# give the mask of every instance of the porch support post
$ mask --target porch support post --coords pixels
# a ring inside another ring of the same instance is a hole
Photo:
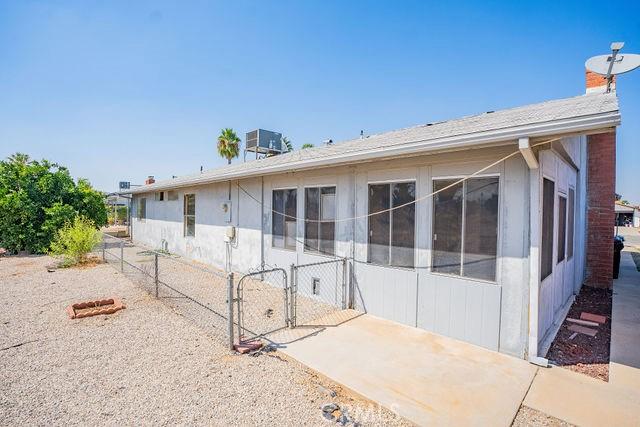
[[[523,156],[526,162],[530,169],[538,169],[539,166],[538,161],[530,145],[530,141],[528,137],[524,137],[519,139],[518,143],[519,145],[519,149]]]
[[[530,227],[529,234],[530,238],[529,257],[529,322],[528,345],[528,360],[532,363],[543,366],[548,366],[548,360],[538,356],[539,295],[540,289],[540,259],[541,237],[541,174],[539,168],[529,169],[530,205],[529,204],[530,222]]]

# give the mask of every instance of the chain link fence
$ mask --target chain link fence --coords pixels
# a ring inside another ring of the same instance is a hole
[[[291,275],[293,279],[291,286],[291,321],[294,326],[305,326],[316,325],[329,315],[339,310],[345,309],[349,306],[348,283],[348,262],[346,258],[339,258],[320,262],[291,266]]]
[[[120,271],[150,294],[156,297],[175,311],[200,327],[222,344],[228,344],[233,333],[229,333],[232,320],[230,316],[229,289],[233,289],[232,282],[233,276],[196,262],[188,262],[179,257],[160,251],[152,250],[135,245],[129,241],[104,234],[101,250],[102,259]]]
[[[291,265],[289,269],[277,268],[265,269],[244,274],[226,273],[201,263],[190,261],[163,251],[150,249],[134,244],[130,241],[104,234],[103,241],[97,250],[102,259],[121,272],[146,291],[201,328],[221,343],[230,347],[260,338],[275,344],[272,337],[281,331],[301,326],[321,326],[328,316],[349,306],[348,260],[341,258],[303,265]]]

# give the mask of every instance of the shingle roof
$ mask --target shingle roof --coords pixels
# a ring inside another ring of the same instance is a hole
[[[443,141],[450,145],[463,146],[471,139],[483,136],[485,140],[502,141],[518,137],[516,131],[521,131],[522,135],[541,135],[562,132],[561,125],[566,124],[564,132],[615,126],[619,123],[618,104],[617,97],[612,94],[589,94],[470,116],[452,120],[421,125],[350,140],[330,145],[299,150],[267,158],[229,165],[196,174],[158,182],[131,190],[132,194],[163,189],[193,185],[272,173],[277,169],[279,172],[307,167],[316,167],[344,163],[349,157],[352,161],[357,161],[356,156],[363,153],[376,153],[377,159],[393,155],[404,148],[414,147],[418,142],[420,152],[443,148]],[[586,122],[590,118],[604,116],[608,117],[606,121]]]

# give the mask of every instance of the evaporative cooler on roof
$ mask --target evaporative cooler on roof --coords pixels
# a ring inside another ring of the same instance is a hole
[[[257,129],[249,132],[246,135],[246,140],[245,157],[247,151],[256,153],[257,158],[259,154],[268,155],[273,155],[280,154],[284,151],[282,145],[282,134],[280,133],[270,131],[261,129]]]

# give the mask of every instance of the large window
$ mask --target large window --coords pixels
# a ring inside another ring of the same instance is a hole
[[[575,203],[575,190],[570,187],[568,195],[568,212],[567,235],[567,258],[570,259],[573,257],[574,247],[574,241]]]
[[[139,220],[143,220],[146,219],[146,198],[139,198],[138,201],[137,212],[137,216]]]
[[[368,254],[368,262],[378,264],[405,267],[414,267],[415,215],[415,183],[411,182],[404,183],[380,184],[369,185]]]
[[[274,190],[272,194],[272,246],[275,247],[296,250],[296,225],[297,189],[286,189],[284,190]]]
[[[565,259],[566,237],[566,215],[567,199],[563,196],[559,196],[558,199],[558,240],[557,246],[558,250],[557,255],[557,262],[559,263]]]
[[[330,255],[334,255],[335,251],[334,243],[335,237],[335,215],[336,205],[335,201],[336,187],[319,187],[314,188],[305,188],[305,250]]]
[[[553,263],[553,240],[554,218],[554,212],[555,186],[554,182],[545,178],[543,180],[543,197],[542,226],[541,235],[542,239],[541,246],[541,280],[543,280],[552,273]]]
[[[195,194],[184,194],[184,236],[188,236],[192,237],[195,236],[195,226],[196,222],[195,217],[195,205],[196,201],[195,198]]]
[[[497,249],[499,181],[497,177],[472,178],[456,185],[456,180],[434,180],[434,191],[439,192],[434,196],[433,219],[433,271],[441,273],[457,275],[491,281],[495,281]]]

